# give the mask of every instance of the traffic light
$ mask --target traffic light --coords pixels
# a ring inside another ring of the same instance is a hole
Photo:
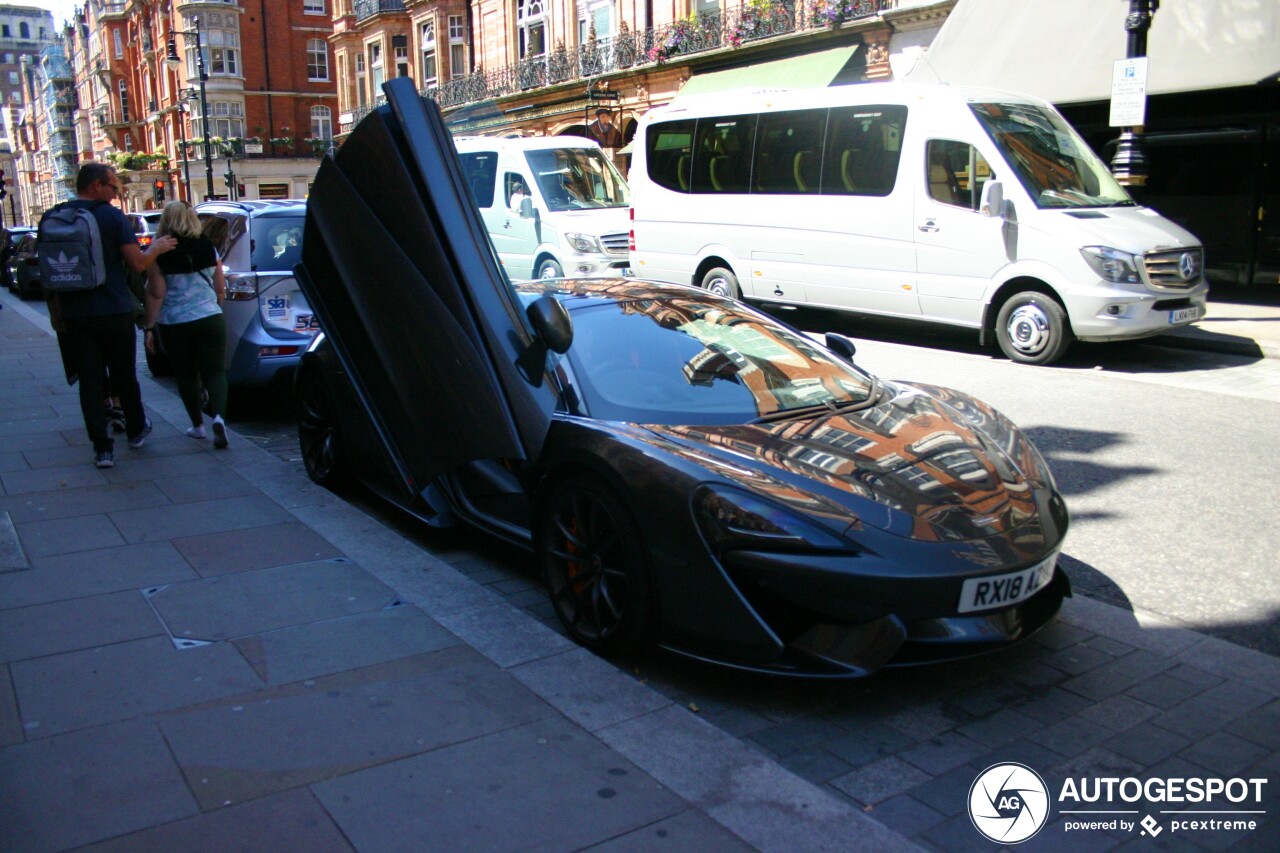
[[[224,181],[227,187],[231,187],[235,181],[235,177],[232,171],[228,170],[228,171],[224,173]]]
[[[153,198],[157,205],[163,204],[165,200],[165,182],[162,180],[156,180],[154,184],[153,193]]]

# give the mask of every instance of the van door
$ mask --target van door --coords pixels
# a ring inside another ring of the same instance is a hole
[[[515,182],[528,186],[519,176],[509,172],[503,172],[499,183],[499,153],[494,150],[459,154],[466,178],[488,233],[510,279],[528,279],[532,277],[532,266],[537,245],[533,218],[525,221],[507,205]]]
[[[923,316],[972,325],[980,323],[985,295],[997,271],[1008,262],[1003,217],[982,215],[978,210],[983,185],[994,177],[988,162],[973,145],[960,141],[933,139],[926,143],[925,175],[916,194],[915,234],[919,296]]]

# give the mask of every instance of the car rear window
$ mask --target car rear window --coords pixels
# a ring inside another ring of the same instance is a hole
[[[301,259],[301,248],[304,223],[304,216],[263,217],[251,219],[252,252],[251,265],[257,271],[291,271]]]

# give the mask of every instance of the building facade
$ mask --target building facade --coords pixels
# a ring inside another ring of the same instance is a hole
[[[935,34],[956,0],[471,0],[331,0],[334,26],[332,41],[338,74],[339,129],[344,134],[381,100],[381,84],[394,75],[411,77],[422,93],[441,104],[454,132],[511,135],[587,134],[598,109],[609,109],[626,142],[630,140],[640,114],[671,101],[693,77],[759,65],[759,85],[768,85],[768,63],[843,47],[827,79],[808,81],[814,85],[891,78],[894,51],[915,49]]]
[[[55,25],[52,12],[29,6],[0,4],[0,169],[3,173],[4,198],[0,200],[0,208],[6,226],[26,222],[26,209],[22,203],[19,175],[23,160],[19,147],[17,127],[24,121],[23,97],[24,77],[33,62],[38,62],[41,50],[55,42]]]

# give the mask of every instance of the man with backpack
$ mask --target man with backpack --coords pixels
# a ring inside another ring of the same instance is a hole
[[[48,209],[40,221],[38,250],[43,285],[50,298],[50,313],[54,328],[65,334],[80,382],[80,405],[98,469],[114,467],[113,443],[103,402],[107,395],[106,378],[109,373],[112,393],[122,399],[128,447],[140,448],[153,427],[144,412],[136,371],[135,299],[127,284],[126,268],[141,273],[177,243],[172,237],[157,238],[144,253],[124,213],[110,202],[121,193],[116,169],[102,163],[83,163],[77,176],[77,198]]]

